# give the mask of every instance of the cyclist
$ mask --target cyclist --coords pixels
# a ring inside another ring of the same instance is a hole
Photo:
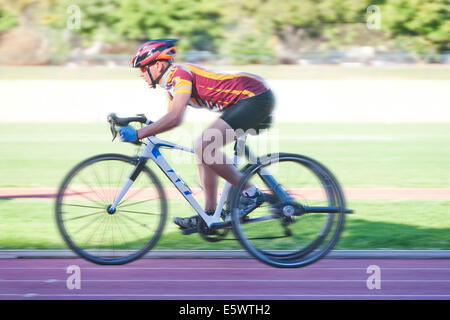
[[[151,87],[155,88],[157,84],[168,91],[169,101],[168,113],[155,122],[138,130],[129,126],[121,127],[120,132],[122,141],[131,142],[167,131],[181,124],[185,110],[188,105],[197,108],[204,108],[221,113],[220,117],[209,126],[196,141],[194,147],[196,157],[199,164],[199,170],[205,194],[205,213],[211,215],[215,212],[217,197],[217,180],[219,175],[236,187],[241,177],[240,172],[230,163],[219,149],[236,138],[239,132],[254,128],[269,117],[274,107],[274,95],[263,79],[255,75],[246,73],[225,73],[208,70],[202,67],[192,64],[174,64],[177,39],[157,39],[146,42],[140,46],[132,59],[133,67],[140,68],[140,75]],[[249,184],[244,188],[241,204],[246,207],[246,211],[263,203],[265,198],[263,193],[253,185]],[[174,223],[183,229],[196,227],[199,217],[198,215],[188,218],[174,218]],[[212,135],[217,137],[217,132],[221,135],[221,139],[212,139]],[[233,130],[231,136],[228,130]],[[212,153],[203,152],[208,150]]]

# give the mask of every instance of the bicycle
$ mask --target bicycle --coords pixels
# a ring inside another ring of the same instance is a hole
[[[313,159],[299,154],[277,153],[257,157],[253,155],[246,143],[247,136],[243,135],[235,140],[233,164],[237,167],[243,156],[251,161],[241,168],[243,176],[235,187],[226,182],[221,193],[215,212],[212,216],[207,215],[194,197],[191,189],[175,172],[160,152],[160,148],[176,149],[192,153],[194,150],[151,136],[137,143],[145,145],[139,156],[132,157],[121,154],[102,154],[91,157],[76,165],[62,181],[56,199],[55,211],[58,228],[66,244],[79,256],[96,264],[115,265],[128,263],[141,257],[154,247],[161,235],[167,219],[167,197],[161,183],[146,163],[149,159],[156,164],[184,198],[201,218],[196,227],[183,230],[183,234],[199,233],[204,240],[214,242],[225,240],[237,240],[254,257],[262,262],[275,267],[302,267],[310,264],[325,256],[336,244],[343,229],[346,214],[353,213],[352,209],[347,209],[343,192],[337,180],[325,166]],[[243,189],[249,181],[263,192],[266,200],[262,205],[247,212],[243,212],[241,197]],[[117,128],[131,123],[152,124],[144,115],[122,118],[110,113],[108,120],[113,138],[117,137]],[[270,126],[271,116],[256,129],[256,134]],[[236,239],[226,239],[231,229]],[[276,180],[273,171],[278,173]]]

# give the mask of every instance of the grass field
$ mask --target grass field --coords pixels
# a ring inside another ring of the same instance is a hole
[[[448,219],[448,208],[450,204],[450,200],[446,201],[381,201],[377,200],[367,201],[350,201],[350,206],[356,210],[357,214],[348,216],[344,231],[336,249],[443,249],[450,250],[450,219]],[[39,200],[31,199],[23,200],[16,199],[12,200],[0,200],[1,221],[0,230],[0,249],[65,249],[66,247],[57,230],[54,214],[53,202],[49,200]],[[238,241],[225,241],[217,243],[206,242],[197,235],[183,236],[170,221],[175,216],[192,215],[191,209],[184,203],[178,200],[172,200],[169,205],[169,216],[164,233],[157,245],[156,249],[241,249]],[[232,232],[227,238],[232,238]]]
[[[450,124],[360,124],[356,125],[338,124],[328,125],[300,124],[278,124],[269,132],[258,138],[251,138],[250,145],[256,146],[265,139],[280,151],[301,153],[317,159],[329,167],[345,187],[407,187],[411,188],[450,187]],[[107,124],[1,124],[0,129],[0,187],[56,187],[70,168],[88,156],[105,152],[136,154],[136,148],[128,144],[110,142]],[[348,217],[346,229],[336,249],[450,249],[450,199],[433,201],[419,200],[368,200],[350,200],[348,206],[356,210],[356,214]],[[53,199],[0,199],[0,248],[65,248],[57,231],[53,215]],[[163,237],[156,248],[163,249],[232,249],[240,248],[236,241],[226,241],[214,244],[205,242],[197,235],[182,236],[169,219]],[[174,168],[192,188],[199,180],[194,163],[175,163]],[[193,211],[186,203],[178,200],[171,200],[169,204],[169,217],[193,215]],[[178,134],[198,131],[197,125],[186,123],[176,131],[160,136],[170,139]],[[273,136],[279,137],[278,143],[273,143]],[[190,141],[184,136],[183,141]]]
[[[259,137],[249,137],[249,144],[257,150],[264,150],[274,152],[280,151],[304,154],[317,159],[331,169],[345,187],[409,187],[413,188],[436,187],[450,187],[450,147],[450,124],[329,124],[325,125],[313,124],[277,124],[269,131]],[[0,129],[0,187],[53,187],[58,185],[69,169],[86,157],[105,152],[136,154],[136,147],[116,141],[112,143],[108,125],[104,124],[1,124]],[[164,151],[175,170],[193,187],[198,180],[194,158],[180,151]],[[170,140],[174,139],[186,146],[192,146],[192,142],[197,136],[191,132],[199,132],[201,126],[188,123],[160,137]],[[180,163],[179,156],[191,161],[187,163]],[[226,150],[231,151],[231,146]]]

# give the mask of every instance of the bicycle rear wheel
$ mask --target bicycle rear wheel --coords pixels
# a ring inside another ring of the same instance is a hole
[[[166,220],[167,212],[166,198],[160,183],[155,175],[145,166],[114,212],[109,214],[108,209],[123,185],[137,164],[138,159],[118,154],[102,154],[90,158],[80,163],[71,170],[62,182],[57,196],[55,211],[58,228],[66,243],[73,251],[86,260],[99,264],[125,264],[137,259],[146,253],[155,245],[161,234]]]
[[[335,245],[343,228],[345,219],[345,200],[341,189],[335,177],[320,163],[310,158],[300,155],[283,153],[270,155],[260,158],[260,163],[249,167],[239,183],[234,189],[230,203],[230,208],[232,213],[233,231],[240,242],[254,257],[267,264],[277,267],[302,267],[312,263],[326,255]],[[253,184],[266,194],[267,201],[242,219],[239,207],[243,189],[248,182]],[[279,197],[284,193],[290,200]]]

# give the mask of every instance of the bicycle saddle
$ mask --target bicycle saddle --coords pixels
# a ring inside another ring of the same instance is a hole
[[[256,131],[256,135],[257,135],[263,130],[269,128],[272,124],[273,118],[273,114],[271,113],[265,118],[254,128]]]

